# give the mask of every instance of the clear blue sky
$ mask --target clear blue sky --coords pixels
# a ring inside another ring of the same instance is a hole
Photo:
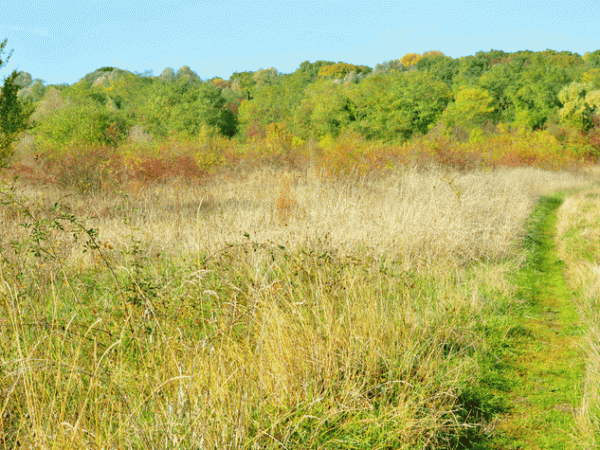
[[[15,50],[10,61],[0,72],[6,75],[15,68],[26,71],[48,83],[73,83],[101,66],[114,66],[137,72],[152,70],[157,76],[166,67],[179,68],[186,64],[204,79],[216,76],[227,78],[236,71],[273,67],[284,73],[293,72],[302,61],[331,60],[374,66],[381,62],[402,57],[405,53],[438,50],[452,57],[469,55],[481,50],[567,50],[583,54],[600,48],[600,1],[491,1],[421,2],[335,1],[219,1],[119,0],[0,0],[0,41],[8,37],[8,48]]]

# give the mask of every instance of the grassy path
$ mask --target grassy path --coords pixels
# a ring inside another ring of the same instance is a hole
[[[564,263],[558,258],[554,240],[558,209],[564,200],[561,194],[541,198],[532,216],[525,242],[529,255],[527,262],[517,277],[521,293],[520,297],[526,300],[524,310],[517,322],[507,334],[505,341],[507,345],[502,356],[505,363],[497,368],[505,381],[504,392],[497,392],[509,406],[497,425],[492,439],[482,448],[501,449],[573,449],[576,444],[575,412],[581,400],[584,363],[580,348],[581,329],[577,312],[563,274]]]

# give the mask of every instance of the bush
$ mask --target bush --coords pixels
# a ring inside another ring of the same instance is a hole
[[[90,100],[75,104],[67,105],[44,117],[36,126],[36,132],[40,143],[52,147],[60,147],[68,144],[103,145],[114,146],[124,139],[128,129],[124,117],[118,112],[112,112],[106,108]]]

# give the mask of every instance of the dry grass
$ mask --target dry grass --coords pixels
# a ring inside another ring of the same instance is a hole
[[[245,175],[216,177],[206,186],[191,185],[176,179],[160,184],[148,184],[133,180],[128,184],[129,190],[123,193],[82,196],[59,189],[18,186],[19,193],[40,211],[46,210],[58,200],[79,217],[92,217],[85,224],[99,230],[101,240],[117,247],[127,246],[132,238],[144,242],[150,251],[175,255],[219,250],[223,245],[244,242],[246,232],[254,242],[272,242],[295,249],[312,240],[326,240],[338,251],[353,253],[358,246],[393,257],[412,255],[445,254],[462,261],[491,260],[501,257],[510,249],[537,197],[563,188],[587,183],[588,178],[565,172],[548,172],[531,167],[459,174],[441,170],[421,171],[407,169],[378,180],[332,180],[320,177],[315,172],[293,173],[286,170],[262,169]],[[74,246],[72,258],[81,258],[80,249]],[[8,226],[7,237],[18,231],[18,227]]]
[[[600,187],[589,188],[566,199],[559,212],[558,235],[557,234],[559,255],[567,265],[566,274],[572,288],[578,292],[580,317],[584,319],[586,324],[586,332],[584,348],[587,360],[584,396],[579,418],[579,424],[586,439],[587,448],[596,448],[600,443],[598,436],[600,435],[600,278]]]
[[[482,331],[517,303],[506,277],[518,265],[516,242],[537,195],[590,183],[586,177],[523,168],[461,174],[435,169],[423,171],[408,168],[381,179],[337,180],[323,178],[313,171],[295,173],[264,168],[244,175],[216,177],[210,185],[196,186],[179,181],[132,186],[131,192],[82,196],[62,190],[16,184],[1,210],[0,337],[0,444],[7,448],[198,448],[433,448],[475,429],[463,398],[477,378],[477,354],[487,347]],[[80,224],[89,231],[73,241]],[[66,231],[51,228],[58,221]],[[53,211],[57,199],[64,207]]]

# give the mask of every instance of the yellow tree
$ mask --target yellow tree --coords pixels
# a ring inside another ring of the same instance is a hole
[[[449,105],[442,115],[442,120],[445,126],[449,128],[456,126],[461,126],[467,129],[471,129],[479,127],[492,120],[492,114],[495,110],[494,101],[488,91],[477,87],[473,88],[462,87],[455,96],[455,101]]]
[[[600,88],[600,70],[599,68],[595,68],[589,70],[582,75],[582,82],[591,84],[596,89]]]
[[[418,61],[423,57],[419,54],[415,53],[409,53],[400,58],[400,62],[407,68],[415,68],[412,66],[415,66]]]
[[[335,64],[323,66],[319,71],[318,76],[321,77],[332,77],[336,79],[340,79],[352,72],[358,73],[362,73],[366,74],[371,72],[372,70],[370,67],[339,62]]]
[[[584,131],[589,129],[593,123],[593,116],[600,111],[600,90],[594,90],[593,85],[589,83],[584,83],[572,82],[561,90],[558,97],[563,105],[559,113],[561,122],[566,125]]]

